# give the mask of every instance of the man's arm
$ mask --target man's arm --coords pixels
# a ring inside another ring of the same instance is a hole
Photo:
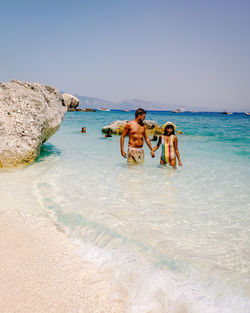
[[[160,134],[157,145],[153,148],[153,152],[154,152],[158,149],[161,144],[162,140],[162,136]]]
[[[120,144],[121,154],[125,159],[126,157],[126,153],[124,151],[124,138],[128,133],[129,129],[129,125],[128,122],[125,126],[120,139]]]
[[[152,158],[155,157],[155,156],[151,143],[149,139],[146,131],[146,126],[144,129],[144,137],[147,144],[151,151],[151,154]]]

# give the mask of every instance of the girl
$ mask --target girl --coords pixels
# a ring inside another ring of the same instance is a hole
[[[178,141],[176,135],[175,137],[176,126],[171,122],[167,122],[163,127],[163,135],[159,135],[159,139],[157,144],[152,151],[155,152],[159,147],[162,143],[162,152],[160,162],[161,165],[168,164],[175,168],[176,165],[176,156],[180,167],[182,165],[178,149]]]

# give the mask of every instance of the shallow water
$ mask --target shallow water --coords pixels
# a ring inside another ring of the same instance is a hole
[[[48,211],[66,231],[71,238],[80,242],[83,258],[95,263],[105,270],[115,270],[117,279],[114,283],[115,297],[127,299],[127,312],[250,312],[250,192],[250,117],[242,114],[224,115],[216,113],[188,113],[174,114],[170,112],[149,112],[146,118],[162,124],[171,119],[185,135],[178,135],[179,147],[183,167],[175,169],[159,166],[160,148],[156,153],[156,159],[151,159],[149,149],[145,146],[145,164],[141,167],[128,168],[126,161],[120,156],[119,135],[104,139],[100,129],[115,120],[126,120],[133,119],[133,112],[110,111],[112,112],[68,112],[60,129],[42,148],[40,156],[35,163],[23,169],[0,171],[0,187],[3,193],[0,210],[13,209],[23,210],[33,214],[41,214]],[[86,134],[79,133],[83,125],[88,129]]]

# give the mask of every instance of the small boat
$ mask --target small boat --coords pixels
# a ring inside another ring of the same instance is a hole
[[[130,112],[132,110],[126,109],[121,109],[122,112]]]
[[[106,108],[99,108],[96,110],[101,111],[110,111],[110,109]]]
[[[227,111],[223,111],[222,114],[228,114],[229,115],[233,113],[228,111]]]
[[[172,113],[182,113],[186,111],[183,109],[178,108],[178,109],[172,111]]]
[[[250,115],[250,112],[245,112],[246,115]]]

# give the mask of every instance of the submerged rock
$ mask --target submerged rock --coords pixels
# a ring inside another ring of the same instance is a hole
[[[123,131],[124,128],[128,121],[129,120],[124,120],[122,121],[118,120],[111,123],[111,124],[102,128],[102,132],[105,133],[107,133],[110,128],[112,133],[113,134],[120,135]],[[162,128],[156,121],[148,120],[144,120],[144,123],[146,127],[147,134],[150,135],[158,135],[162,134]]]
[[[60,93],[55,87],[46,86],[36,83],[22,82],[15,80],[7,83],[0,83],[0,136],[1,140],[0,149],[0,167],[14,167],[20,165],[29,163],[33,161],[38,157],[42,143],[43,143],[57,131],[67,110],[67,106]]]

